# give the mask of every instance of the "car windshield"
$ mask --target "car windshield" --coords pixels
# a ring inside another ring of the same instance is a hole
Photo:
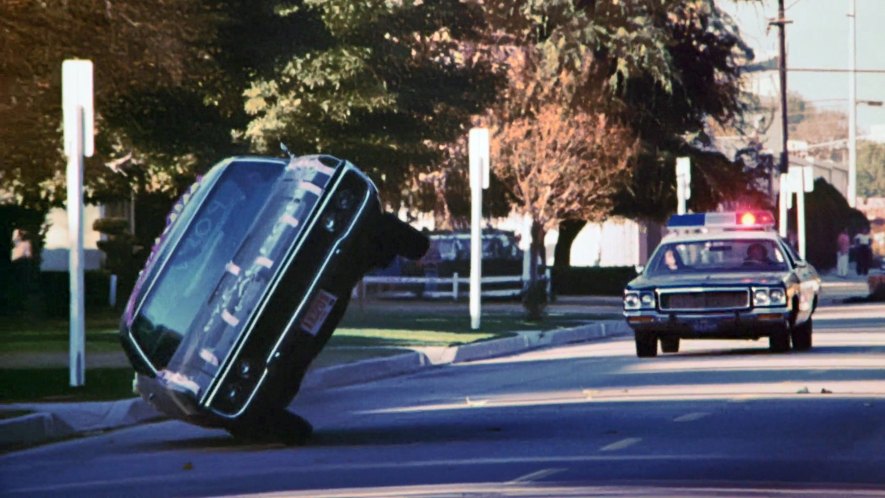
[[[264,163],[242,161],[231,164],[219,179],[218,186],[206,198],[192,220],[172,256],[166,264],[166,270],[153,286],[132,325],[132,333],[142,349],[157,368],[165,367],[197,315],[202,311],[227,263],[232,259],[247,231],[265,202],[265,193],[283,172],[284,163]]]
[[[788,269],[787,260],[781,249],[773,240],[761,239],[731,239],[729,240],[702,240],[686,242],[674,242],[661,245],[653,257],[649,265],[649,275],[759,271],[779,271]]]

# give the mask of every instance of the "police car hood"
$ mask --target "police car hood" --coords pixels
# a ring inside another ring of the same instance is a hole
[[[626,288],[629,290],[652,288],[693,287],[725,287],[732,286],[777,285],[783,283],[785,272],[723,272],[710,274],[693,274],[687,273],[675,275],[641,275],[630,282]]]

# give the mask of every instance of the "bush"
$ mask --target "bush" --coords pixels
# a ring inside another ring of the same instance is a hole
[[[47,316],[56,317],[65,317],[69,315],[70,305],[70,281],[68,272],[41,272],[39,279],[40,295],[44,310]],[[87,308],[107,308],[110,285],[110,275],[103,271],[90,271],[84,273],[84,284],[85,288],[84,303]]]
[[[631,267],[578,267],[554,268],[552,272],[553,288],[554,294],[565,295],[603,295],[620,296],[628,282],[637,276],[635,268]]]

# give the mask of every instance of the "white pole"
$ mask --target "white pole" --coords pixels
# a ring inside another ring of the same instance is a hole
[[[779,199],[779,235],[784,238],[787,238],[788,214],[788,196],[792,195],[791,191],[789,187],[788,176],[786,173],[780,173],[779,178],[779,188],[780,192]]]
[[[482,229],[482,189],[488,187],[489,149],[489,133],[487,128],[474,128],[469,131],[468,142],[471,194],[471,252],[469,309],[472,330],[480,329],[481,305],[481,289]]]
[[[802,259],[806,259],[806,233],[805,198],[805,175],[803,170],[799,170],[798,183],[796,190],[797,202],[796,200],[797,222],[797,240],[799,247],[799,254]]]
[[[482,212],[481,214],[482,198],[481,175],[473,174],[471,178],[471,256],[470,279],[470,296],[469,305],[472,331],[480,329],[481,305],[480,299],[481,293],[481,254],[482,249],[481,230]]]
[[[83,172],[84,156],[92,157],[94,149],[93,64],[87,60],[65,60],[62,65],[62,97],[64,140],[64,151],[68,159],[66,174],[69,243],[70,304],[69,317],[69,382],[72,387],[82,386],[85,382],[85,325],[83,264],[84,260],[83,203]]]
[[[856,112],[857,108],[856,91],[856,63],[855,8],[855,0],[849,0],[849,69],[848,73],[849,77],[849,143],[848,147],[849,159],[848,184],[847,199],[850,207],[856,207],[856,193],[857,189],[856,180],[857,173],[856,168],[856,155],[857,151],[856,134]]]
[[[71,152],[68,158],[66,175],[67,179],[67,204],[69,239],[70,309],[69,344],[69,382],[72,387],[84,386],[85,380],[85,332],[84,279],[83,262],[84,258],[83,203],[82,193],[83,173],[83,108],[77,105],[74,110],[75,119],[72,134]]]

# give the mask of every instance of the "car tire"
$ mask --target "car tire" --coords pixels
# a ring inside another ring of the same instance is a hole
[[[807,321],[792,328],[791,333],[792,341],[794,349],[801,351],[806,351],[812,348],[812,344],[813,322],[810,316]]]
[[[790,347],[790,335],[789,330],[783,329],[771,333],[769,337],[769,348],[771,352],[782,353],[789,351]]]
[[[654,334],[646,333],[641,334],[637,333],[635,336],[636,351],[637,357],[643,358],[644,357],[655,357],[657,354],[657,338]]]
[[[662,352],[667,353],[678,353],[680,346],[680,337],[669,337],[667,338],[661,338],[661,348]]]

